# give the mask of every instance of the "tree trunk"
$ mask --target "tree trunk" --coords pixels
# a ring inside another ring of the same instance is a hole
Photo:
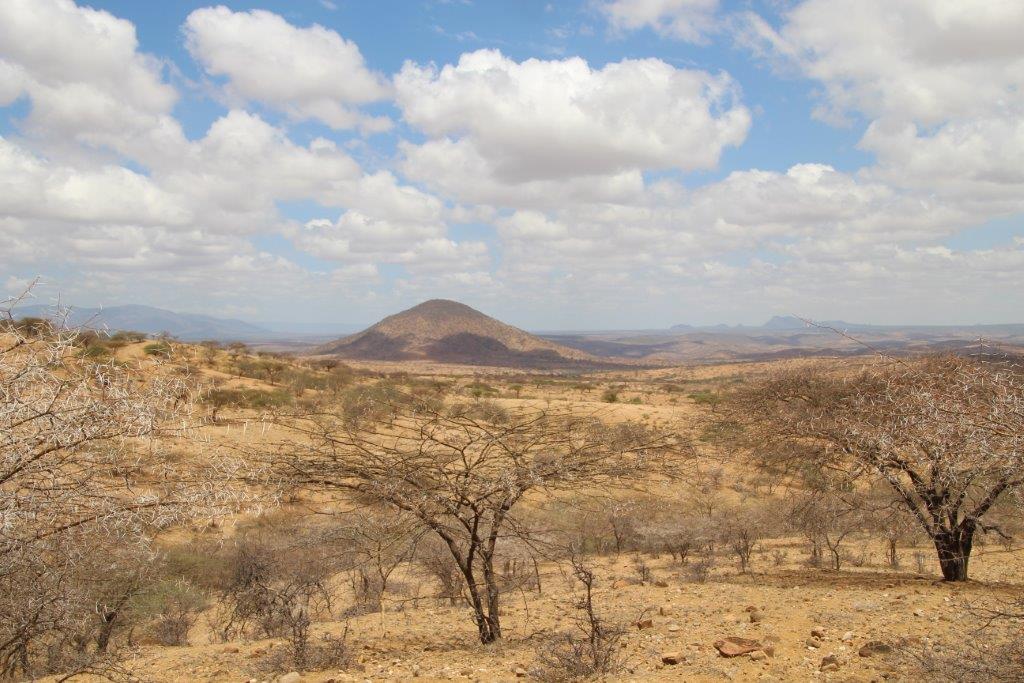
[[[118,612],[116,611],[110,611],[101,615],[101,625],[96,640],[96,644],[97,652],[104,653],[107,651],[111,637],[113,633]]]
[[[492,616],[492,602],[489,595],[486,607],[481,595],[472,570],[463,570],[470,598],[470,603],[474,612],[474,619],[478,628],[481,644],[488,644],[500,638],[500,623],[498,619],[496,601],[493,604],[493,620]]]
[[[933,540],[937,552],[941,570],[945,581],[966,581],[968,577],[969,560],[972,549],[975,527],[973,523],[966,522],[960,524],[952,531],[944,531],[937,533]]]
[[[890,567],[894,569],[898,569],[900,564],[897,546],[897,540],[890,538],[888,541],[888,545],[887,556]]]

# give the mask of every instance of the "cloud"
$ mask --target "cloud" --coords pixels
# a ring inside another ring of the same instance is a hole
[[[743,40],[791,63],[825,87],[818,115],[833,119],[855,111],[875,119],[915,121],[925,126],[939,125],[948,120],[1020,112],[1024,97],[1024,41],[1019,40],[1024,28],[1024,5],[1017,2],[936,2],[932,0],[864,0],[853,7],[843,0],[805,0],[784,14],[781,28],[776,30],[756,14],[746,14]]]
[[[612,31],[630,31],[649,27],[660,35],[695,43],[705,43],[707,33],[714,28],[716,12],[718,8],[718,0],[612,0],[599,4],[599,10],[606,16]]]
[[[741,145],[750,126],[750,112],[738,102],[738,89],[728,74],[678,69],[658,59],[626,60],[593,70],[583,59],[513,61],[494,49],[463,54],[457,63],[440,68],[407,62],[395,77],[397,100],[406,121],[431,137],[467,146],[460,153],[481,160],[490,179],[509,184],[615,175],[638,168],[693,170],[715,168],[724,147]]]
[[[134,25],[103,11],[78,6],[69,0],[11,0],[0,4],[0,108],[26,95],[33,105],[23,125],[24,130],[51,148],[70,142],[93,148],[108,148],[123,154],[136,155],[146,150],[171,148],[184,142],[180,127],[170,114],[178,93],[162,79],[160,61],[139,51]]]
[[[412,271],[440,271],[454,268],[481,267],[487,265],[488,251],[485,243],[472,241],[455,242],[446,237],[446,226],[440,223],[397,223],[368,216],[358,211],[351,210],[344,213],[334,222],[323,219],[309,221],[300,229],[292,231],[292,239],[297,247],[317,258],[358,263],[386,263],[406,265]]]
[[[284,112],[296,120],[315,119],[337,129],[359,127],[368,131],[382,131],[391,127],[387,117],[373,117],[359,112],[360,106],[385,99],[389,96],[389,87],[384,77],[368,69],[357,45],[331,30],[317,24],[304,28],[296,27],[274,13],[262,10],[235,12],[223,6],[194,10],[186,20],[184,28],[188,50],[212,76],[226,76],[228,93],[247,101],[256,101]]]
[[[0,213],[11,217],[90,222],[132,222],[151,225],[183,225],[194,219],[192,213],[181,198],[167,192],[146,176],[123,167],[110,164],[79,167],[48,162],[0,136]]]
[[[876,163],[861,170],[861,177],[922,201],[952,204],[977,222],[1024,211],[1024,43],[1024,4],[1013,2],[934,2],[930,0],[866,0],[853,7],[840,0],[804,0],[783,13],[777,29],[761,16],[747,12],[737,23],[739,40],[782,67],[816,82],[820,87],[815,115],[832,123],[849,123],[852,116],[867,119],[859,147],[875,155]]]

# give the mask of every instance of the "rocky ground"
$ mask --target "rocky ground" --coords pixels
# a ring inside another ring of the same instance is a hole
[[[796,561],[778,566],[766,556],[745,576],[730,567],[718,567],[706,583],[693,583],[684,568],[664,558],[650,562],[653,574],[647,583],[639,583],[631,556],[600,559],[594,563],[599,577],[595,603],[606,621],[626,627],[619,654],[621,669],[606,680],[777,681],[918,681],[905,657],[956,642],[971,626],[962,611],[964,604],[1020,594],[1021,553],[992,547],[974,559],[974,581],[959,585],[944,584],[933,575],[894,571],[875,566],[839,571],[808,569]],[[487,647],[474,642],[474,627],[467,609],[425,602],[418,605],[392,600],[388,611],[317,624],[318,633],[342,634],[347,628],[352,661],[346,668],[300,674],[261,671],[261,664],[282,640],[217,643],[198,626],[189,647],[143,647],[128,667],[140,681],[326,681],[441,680],[507,681],[535,678],[537,653],[551,647],[556,633],[574,628],[570,585],[555,567],[546,567],[541,595],[533,591],[508,595],[504,608],[505,641]],[[788,554],[797,561],[800,554],[795,547]]]

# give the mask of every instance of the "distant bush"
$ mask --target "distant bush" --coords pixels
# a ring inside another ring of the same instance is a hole
[[[601,396],[601,400],[606,403],[614,403],[618,402],[619,398],[619,393],[617,389],[612,388],[608,388],[603,392]]]
[[[429,391],[405,391],[390,380],[385,379],[369,385],[364,384],[351,387],[342,396],[343,407],[342,414],[346,421],[354,423],[370,420],[386,419],[395,415],[404,407],[420,405],[434,409],[439,409],[441,404],[438,395]]]
[[[93,342],[84,348],[81,353],[82,357],[93,360],[101,360],[110,357],[112,353],[111,349],[107,346],[101,343],[97,343]]]
[[[258,358],[242,357],[234,361],[235,373],[241,376],[259,380],[272,384],[277,384],[290,367],[287,362],[274,358],[262,357]]]
[[[723,400],[722,397],[718,392],[706,391],[701,391],[689,394],[689,398],[694,401],[697,405],[708,406],[714,413]]]
[[[146,336],[144,333],[132,331],[118,331],[108,337],[108,343],[117,347],[123,346],[128,344],[141,342],[145,340]]]
[[[466,386],[472,396],[477,398],[488,397],[492,397],[497,395],[498,391],[495,387],[483,382],[476,381]]]
[[[35,338],[52,336],[56,332],[56,328],[50,320],[36,317],[26,317],[13,322],[13,328],[24,336],[31,338]]]
[[[212,408],[212,418],[216,422],[218,412],[225,407],[256,409],[266,409],[283,407],[291,404],[293,400],[292,396],[286,391],[282,389],[276,389],[271,391],[259,389],[242,388],[238,389],[212,389],[201,400]]]
[[[143,348],[143,352],[147,355],[153,356],[168,357],[171,355],[172,351],[170,344],[165,341],[159,341],[147,344]]]
[[[350,367],[343,365],[335,365],[328,370],[321,372],[299,368],[291,368],[283,372],[281,378],[281,383],[285,385],[298,396],[308,390],[323,391],[335,394],[354,383],[355,379],[355,373]]]

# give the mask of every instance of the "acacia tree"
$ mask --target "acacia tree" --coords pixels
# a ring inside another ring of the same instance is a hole
[[[637,481],[653,472],[669,474],[671,456],[681,451],[675,438],[650,432],[633,424],[606,425],[594,416],[581,416],[556,410],[526,408],[514,411],[477,410],[458,406],[448,409],[406,398],[381,413],[380,422],[353,421],[331,411],[276,417],[278,424],[291,434],[273,452],[273,466],[285,486],[315,490],[320,497],[334,492],[347,502],[359,499],[382,503],[412,515],[444,544],[458,567],[482,644],[501,638],[499,610],[500,584],[494,561],[500,539],[524,534],[513,513],[525,497]]]
[[[1024,387],[1019,366],[948,356],[937,356],[908,361],[894,361],[882,367],[869,368],[853,376],[839,368],[822,366],[780,373],[732,396],[730,418],[745,425],[745,437],[756,452],[776,468],[785,463],[801,468],[835,468],[854,478],[869,472],[883,479],[932,541],[945,580],[966,581],[975,534],[995,528],[982,520],[997,502],[1017,492],[1024,483]]]
[[[80,352],[79,331],[56,323],[30,329],[15,322],[12,301],[0,307],[0,677],[93,667],[106,651],[129,589],[117,595],[96,597],[97,586],[111,577],[134,574],[128,562],[145,563],[150,557],[144,547],[151,531],[193,514],[203,514],[226,489],[210,486],[203,467],[179,467],[164,458],[155,437],[170,433],[177,434],[186,416],[190,393],[184,378],[160,370],[158,360],[149,360],[145,371],[112,362],[95,362]]]

